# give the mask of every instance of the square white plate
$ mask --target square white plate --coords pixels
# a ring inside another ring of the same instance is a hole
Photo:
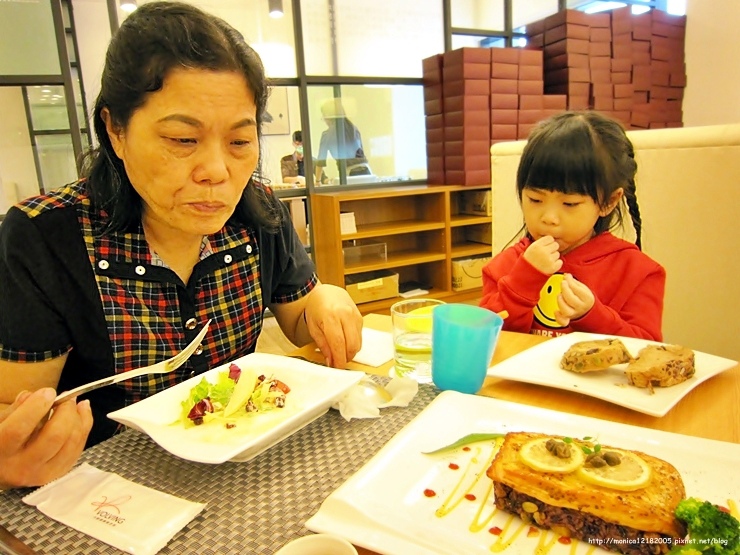
[[[691,379],[671,387],[656,387],[653,394],[648,389],[631,386],[624,372],[625,365],[617,365],[605,370],[584,374],[579,374],[561,369],[559,364],[564,353],[575,342],[614,337],[606,335],[575,332],[551,339],[519,353],[489,368],[487,374],[491,376],[578,392],[657,417],[664,416],[687,394],[698,385],[716,375],[737,365],[736,361],[695,351],[696,374]],[[662,344],[654,341],[625,337],[618,337],[634,357],[638,351],[649,344]]]
[[[292,388],[286,399],[286,408],[239,419],[236,427],[231,429],[216,423],[186,428],[179,422],[182,401],[188,398],[190,389],[204,378],[214,383],[219,372],[228,370],[230,363],[213,369],[138,402],[108,414],[109,418],[146,433],[159,445],[174,455],[190,461],[216,464],[231,460],[241,462],[249,460],[292,434],[322,415],[366,374],[358,371],[332,369],[295,358],[264,353],[253,353],[233,361],[241,368],[255,368],[259,374],[279,379]]]
[[[566,545],[558,544],[555,533],[542,531],[535,537],[528,537],[529,526],[502,511],[497,511],[489,518],[494,508],[493,495],[486,496],[491,481],[485,476],[493,451],[492,441],[471,445],[469,452],[462,449],[436,455],[426,455],[422,453],[448,445],[470,433],[530,431],[577,437],[594,436],[604,445],[635,449],[661,458],[673,464],[682,476],[688,496],[697,496],[727,507],[731,494],[737,504],[740,493],[740,474],[735,469],[740,456],[740,445],[663,432],[488,398],[447,391],[442,393],[356,473],[328,497],[306,524],[311,531],[340,534],[355,544],[385,555],[435,554],[440,555],[490,555],[498,537],[488,530],[496,526],[505,530],[500,537],[508,541],[521,526],[521,531],[504,551],[504,555],[533,555],[542,537],[555,542],[549,555],[590,555],[592,546],[582,542]],[[440,517],[435,514],[449,496],[461,502],[449,514]],[[479,532],[470,531],[471,522],[483,523]],[[437,495],[427,498],[424,490],[433,490]],[[466,493],[474,494],[475,500],[464,499]],[[476,473],[483,475],[472,488]]]

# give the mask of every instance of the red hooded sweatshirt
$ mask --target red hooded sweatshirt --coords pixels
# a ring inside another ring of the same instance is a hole
[[[494,311],[506,310],[509,314],[502,327],[507,330],[550,336],[557,336],[576,331],[633,337],[662,341],[662,314],[666,274],[663,267],[643,253],[633,244],[606,232],[593,238],[562,257],[564,263],[559,273],[550,276],[542,273],[529,264],[522,256],[532,240],[524,237],[515,245],[499,253],[483,270],[483,297],[480,305]],[[595,304],[587,314],[570,322],[569,327],[562,327],[553,319],[564,273],[571,273],[574,278],[588,286],[595,296]]]

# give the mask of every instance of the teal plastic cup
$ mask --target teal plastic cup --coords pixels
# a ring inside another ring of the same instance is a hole
[[[476,394],[483,385],[504,320],[497,314],[487,309],[465,304],[447,304],[436,307],[433,312],[432,341],[432,381],[439,389],[456,391],[469,394]]]

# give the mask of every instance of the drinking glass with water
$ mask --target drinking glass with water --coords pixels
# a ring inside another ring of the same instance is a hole
[[[400,301],[391,306],[391,314],[393,325],[395,375],[412,378],[420,383],[431,383],[432,348],[432,312],[434,308],[445,303],[435,299],[423,299],[419,298]]]

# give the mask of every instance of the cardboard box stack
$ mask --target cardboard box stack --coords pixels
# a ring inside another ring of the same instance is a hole
[[[490,183],[490,108],[489,104],[491,60],[491,48],[461,48],[443,54],[442,75],[442,88],[444,128],[445,184],[480,185]]]
[[[681,104],[686,80],[684,56],[685,16],[672,16],[657,10],[634,16],[629,6],[608,12],[589,14],[574,10],[564,10],[527,26],[530,47],[542,47],[543,55],[545,93],[567,94],[567,107],[574,110],[591,109],[606,113],[619,120],[628,128],[681,127],[682,115]]]
[[[535,123],[566,108],[566,95],[544,95],[542,54],[541,50],[514,48],[462,48],[422,60],[423,74],[428,167],[428,183],[433,184],[481,185],[490,184],[490,147],[492,143],[526,138]]]
[[[442,55],[440,54],[422,60],[422,69],[427,157],[427,178],[429,184],[445,184],[444,156],[444,121],[442,99]]]

